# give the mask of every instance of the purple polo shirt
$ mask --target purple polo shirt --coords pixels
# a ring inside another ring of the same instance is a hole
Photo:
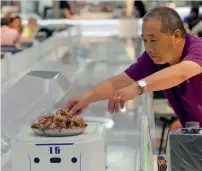
[[[195,121],[200,122],[202,128],[202,74],[200,74],[195,76],[175,87],[165,90],[164,89],[164,93],[169,102],[179,119],[182,125],[185,126],[185,122],[190,121]],[[145,51],[138,59],[137,63],[132,64],[129,68],[124,71],[128,76],[137,81],[146,77],[158,71],[170,66],[169,64],[160,65],[154,64],[148,54]],[[198,38],[194,37],[187,33],[185,44],[182,55],[181,61],[185,61],[187,60],[192,61],[198,64],[202,67],[202,38]]]

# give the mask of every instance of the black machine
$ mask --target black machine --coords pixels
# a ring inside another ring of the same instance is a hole
[[[169,136],[169,141],[170,165],[171,171],[202,171],[202,128],[198,129],[194,128],[182,128],[184,129],[179,129],[170,133]]]

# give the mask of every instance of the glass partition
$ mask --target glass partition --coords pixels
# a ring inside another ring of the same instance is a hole
[[[11,54],[5,54],[3,59],[1,59],[2,75],[1,83],[2,87],[2,93],[6,91],[15,83],[27,73],[32,70],[40,70],[53,71],[51,70],[60,71],[65,74],[67,73],[67,77],[69,80],[71,76],[74,75],[77,65],[74,48],[75,45],[79,44],[80,36],[79,27],[75,27],[72,29],[69,27],[62,31],[58,30],[58,29],[54,32],[53,36],[43,41],[35,41],[32,47],[23,50],[13,55]],[[71,72],[66,72],[65,71],[67,67],[72,68]],[[58,65],[63,63],[63,67]]]
[[[116,114],[111,114],[107,112],[107,101],[101,101],[93,104],[81,114],[89,121],[98,121],[107,127],[107,139],[108,171],[121,171],[126,169],[128,171],[139,171],[142,166],[141,165],[141,156],[145,156],[142,160],[147,161],[146,154],[152,153],[144,145],[142,148],[142,137],[147,136],[148,140],[147,145],[150,141],[150,133],[148,132],[149,128],[148,124],[144,124],[142,123],[149,110],[145,97],[138,97],[136,100],[128,102],[124,109],[120,112]],[[80,52],[77,57],[85,59],[89,61],[85,68],[84,72],[80,73],[73,83],[68,92],[54,107],[57,108],[61,108],[65,106],[67,102],[71,97],[76,96],[88,90],[108,78],[122,72],[135,60],[134,55],[139,56],[142,51],[140,44],[141,43],[140,39],[128,40],[120,39],[117,37],[103,37],[99,38],[83,38],[79,47]],[[146,153],[143,155],[143,151]]]
[[[2,124],[2,132],[3,132],[11,136],[13,136],[19,133],[21,125],[28,122],[36,117],[40,113],[52,106],[65,94],[70,86],[70,81],[65,78],[62,74],[58,72],[42,71],[31,71],[20,80],[10,89],[2,95],[2,120],[4,121]]]
[[[141,96],[143,103],[144,101],[143,106],[144,107],[140,110],[146,115],[145,118],[147,121],[147,129],[149,133],[148,132],[149,137],[148,138],[151,144],[152,154],[155,155],[157,154],[156,143],[156,133],[155,129],[156,129],[155,125],[155,121],[154,117],[155,118],[153,110],[153,93],[146,93],[148,94],[144,94]]]
[[[86,91],[108,78],[124,71],[129,65],[137,60],[143,50],[142,42],[140,37],[141,31],[142,19],[137,19],[133,39],[127,30],[133,32],[133,27],[128,27],[128,23],[124,18],[126,15],[126,3],[118,1],[111,2],[91,1],[71,1],[69,5],[72,11],[72,16],[71,20],[64,16],[64,10],[60,9],[58,2],[50,0],[46,1],[31,2],[23,0],[19,2],[21,9],[16,9],[22,18],[23,24],[26,24],[28,19],[33,16],[38,20],[39,27],[55,30],[52,36],[45,40],[34,44],[33,47],[18,53],[14,56],[9,56],[2,60],[2,73],[3,91],[9,89],[2,96],[2,139],[1,139],[3,166],[10,158],[10,142],[12,137],[16,136],[24,125],[28,124],[40,114],[50,108],[64,108],[70,98]],[[131,171],[152,171],[153,157],[156,153],[156,144],[154,115],[151,108],[153,99],[152,94],[145,94],[134,100],[128,102],[123,110],[116,114],[111,114],[107,112],[107,101],[97,102],[91,105],[82,114],[88,122],[99,122],[107,128],[107,165],[109,171],[120,171],[124,170]],[[153,2],[149,2],[144,3],[148,10],[157,5],[166,5],[174,7],[189,5],[194,2],[179,2],[175,1]],[[190,7],[181,8],[176,8],[182,18],[189,14]],[[13,85],[14,82],[20,78],[28,72],[20,81]],[[8,76],[12,76],[14,80],[10,81]],[[9,169],[4,171],[11,171],[9,164]],[[130,26],[135,26],[129,22]]]
[[[5,121],[2,125],[2,156],[6,161],[5,154],[9,154],[9,148],[10,138],[18,134],[23,126],[28,124],[40,114],[49,108],[64,108],[70,98],[90,89],[104,80],[119,73],[124,71],[130,65],[131,65],[142,52],[141,46],[142,42],[139,38],[133,39],[121,39],[118,36],[114,37],[100,37],[82,38],[80,43],[72,47],[73,54],[69,55],[77,61],[71,61],[69,57],[65,62],[63,58],[52,61],[50,66],[48,62],[36,67],[45,69],[49,65],[49,69],[53,70],[57,68],[63,72],[45,71],[34,71],[30,72],[25,76],[7,92],[2,95],[2,121]],[[107,101],[97,102],[93,104],[82,114],[88,122],[99,122],[107,127],[107,170],[112,171],[120,171],[124,170],[131,171],[137,171],[141,170],[146,171],[149,166],[151,152],[148,148],[150,144],[151,134],[149,123],[152,118],[148,119],[148,114],[150,114],[150,104],[147,97],[141,96],[134,100],[128,102],[123,110],[116,114],[109,114],[107,111]],[[71,81],[71,86],[69,81],[66,76],[71,70],[71,66],[76,63],[82,67],[82,71],[78,72]],[[54,44],[58,44],[61,49],[69,39],[61,34],[55,40]],[[58,42],[62,37],[62,41]]]
[[[11,142],[11,138],[13,138],[19,134],[24,126],[24,125],[28,125],[38,116],[49,108],[51,108],[57,101],[62,98],[69,88],[71,84],[69,80],[65,78],[62,74],[58,72],[38,71],[31,71],[20,80],[10,89],[1,96],[1,114],[2,112],[1,119],[2,119],[1,130],[2,134],[1,139],[1,152],[4,165],[8,156],[6,157],[6,153],[9,153]]]
[[[10,144],[10,138],[18,134],[23,126],[23,125],[28,124],[40,114],[49,108],[64,108],[67,102],[70,98],[79,94],[93,87],[102,81],[123,71],[142,53],[141,42],[140,38],[132,39],[121,39],[117,37],[100,37],[82,38],[80,43],[75,46],[71,46],[72,50],[71,57],[77,59],[72,64],[76,62],[84,69],[76,75],[71,81],[71,88],[66,72],[70,72],[71,61],[68,59],[65,63],[64,59],[58,59],[51,62],[53,67],[49,68],[53,70],[57,68],[64,72],[64,76],[61,72],[41,71],[34,71],[30,72],[26,75],[6,93],[2,95],[2,148],[2,159],[9,152]],[[98,102],[91,105],[83,114],[88,122],[92,122],[96,121],[104,124],[107,128],[107,156],[108,170],[110,171],[127,169],[129,171],[138,171],[142,168],[146,169],[149,161],[148,154],[152,155],[148,149],[148,145],[153,139],[153,117],[150,110],[150,105],[151,96],[139,96],[136,100],[128,102],[124,109],[117,114],[109,114],[107,111],[107,101]],[[60,36],[59,32],[56,36],[54,44],[58,44],[58,48],[64,48],[66,43],[70,40],[68,36],[68,32],[64,31]],[[47,67],[48,62],[43,64],[41,68]]]

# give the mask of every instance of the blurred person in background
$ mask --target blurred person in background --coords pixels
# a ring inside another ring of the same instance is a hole
[[[72,18],[72,14],[70,5],[68,1],[62,0],[63,1],[59,1],[59,7],[62,11],[62,18],[72,19],[70,18]]]
[[[25,27],[24,28],[21,35],[21,39],[19,40],[24,41],[32,41],[34,39],[37,32],[37,23],[36,19],[32,18],[30,18],[28,22],[28,25]]]
[[[11,27],[18,31],[18,32],[20,35],[22,31],[22,27],[21,18],[18,16],[14,16],[16,17],[12,17],[12,22]]]
[[[40,3],[43,7],[43,18],[45,19],[49,16],[47,15],[49,10],[51,11],[53,8],[53,0],[47,0],[45,1],[41,1]]]
[[[1,26],[10,24],[8,23],[9,21],[12,17],[12,13],[10,12],[9,11],[7,14],[4,14],[6,15],[1,18]]]
[[[111,113],[119,112],[124,106],[127,101],[132,100],[143,93],[149,93],[155,91],[163,91],[179,120],[174,127],[177,128],[184,127],[186,122],[192,121],[199,122],[202,128],[202,48],[202,39],[193,36],[187,33],[184,27],[182,19],[174,9],[167,7],[156,7],[147,13],[143,18],[142,33],[142,38],[144,42],[145,50],[135,63],[130,66],[123,72],[115,76],[110,78],[98,85],[94,88],[74,98],[70,99],[66,107],[72,115],[79,114],[93,102],[104,100],[108,100],[108,111]]]
[[[72,14],[70,5],[68,1],[64,0],[59,0],[61,1],[54,1],[54,2],[53,5],[49,3],[48,7],[47,4],[44,8],[43,15],[44,18],[47,18],[47,14],[48,10],[53,10],[51,11],[55,10],[53,9],[54,7],[52,6],[56,6],[58,5],[59,11],[60,9],[60,18],[65,18],[70,19],[72,18]],[[55,3],[59,3],[60,4],[54,4]]]
[[[144,3],[140,0],[135,0],[134,3],[134,15],[140,18],[142,18],[147,12],[145,8]],[[137,13],[138,10],[138,15]]]
[[[13,18],[7,20],[7,25],[5,25],[0,28],[1,36],[1,46],[12,46],[17,48],[21,48],[20,47],[18,43],[20,36],[19,32],[12,26],[16,24],[16,23],[14,24],[15,19]]]
[[[196,36],[201,37],[202,37],[202,16],[201,14],[200,21],[197,25],[193,27],[191,33]]]
[[[20,12],[20,2],[18,1],[14,1],[9,0],[5,1],[1,1],[1,13],[3,16],[8,13],[16,13]]]
[[[193,27],[199,23],[200,21],[199,12],[199,8],[197,7],[193,7],[191,10],[190,15],[184,18],[184,26],[188,33],[190,33]]]

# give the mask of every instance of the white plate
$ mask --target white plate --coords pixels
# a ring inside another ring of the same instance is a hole
[[[66,129],[60,129],[62,130],[54,129],[42,129],[32,128],[33,131],[36,135],[41,136],[46,136],[57,137],[72,136],[81,134],[85,131],[86,127],[82,127],[84,128],[80,128]]]
[[[82,134],[85,130],[87,126],[85,127],[80,128],[64,129],[44,129],[30,128],[33,130],[34,134],[38,135],[39,136],[44,136],[59,137],[72,136]],[[46,115],[52,114],[51,115],[55,114],[57,110],[61,110],[60,109],[52,108],[54,109],[49,109],[44,112],[41,116]]]

